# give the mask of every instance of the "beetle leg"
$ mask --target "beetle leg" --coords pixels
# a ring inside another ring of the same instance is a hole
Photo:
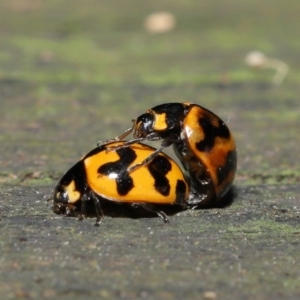
[[[64,214],[67,218],[67,216],[71,216],[72,215],[72,211],[67,205],[65,208],[65,214]]]
[[[156,209],[153,205],[144,203],[135,203],[131,204],[131,206],[136,208],[137,207],[141,207],[148,211],[152,212],[156,214],[162,219],[164,223],[169,223],[169,220],[166,214],[162,211]]]
[[[107,152],[112,151],[116,151],[123,148],[128,147],[133,144],[136,143],[140,143],[146,141],[156,141],[161,139],[161,137],[156,134],[158,133],[152,133],[144,137],[138,137],[128,141],[126,141],[121,145],[118,146],[106,147],[106,150]],[[116,137],[122,139],[126,136],[120,135],[122,136]],[[112,141],[120,141],[118,140],[112,139],[114,140],[109,140]]]
[[[164,148],[169,146],[173,143],[173,139],[165,139],[167,140],[163,140],[163,141],[160,148],[156,150],[150,155],[140,163],[135,164],[129,168],[127,170],[128,174],[129,173],[133,171],[142,166],[144,166],[150,163]],[[154,140],[153,138],[152,141]],[[159,139],[158,137],[157,139]]]
[[[118,146],[106,147],[106,152],[115,151],[116,151],[123,148],[128,147],[133,144],[139,142],[137,143],[147,140],[147,138],[135,138],[137,139],[133,139],[129,141],[124,142],[123,144]]]
[[[144,160],[140,163],[135,164],[129,168],[127,170],[128,173],[132,172],[140,167],[148,164],[165,148],[165,146],[161,146],[160,148],[155,151]]]
[[[99,226],[102,220],[103,215],[104,216],[102,208],[99,200],[97,196],[92,192],[91,193],[90,192],[91,196],[91,197],[94,203],[95,210],[96,214],[96,221],[94,225],[97,226]]]
[[[133,131],[134,127],[132,126],[133,127],[127,129],[127,131],[126,129],[124,133],[116,137],[116,141],[118,141],[122,140],[127,136]]]
[[[97,147],[103,146],[110,143],[117,141],[118,141],[117,138],[112,138],[114,139],[110,139],[97,141]]]
[[[85,195],[83,195],[81,202],[81,209],[78,219],[80,221],[84,219],[85,217],[86,219],[86,201],[88,201],[87,196]]]
[[[121,140],[125,138],[127,136],[133,131],[133,127],[129,128],[122,134],[113,139],[103,140],[98,141],[97,143],[97,147],[105,145],[112,142],[116,142]]]

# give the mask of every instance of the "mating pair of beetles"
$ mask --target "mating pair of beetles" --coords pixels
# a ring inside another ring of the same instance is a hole
[[[98,142],[98,146],[87,154],[68,171],[58,183],[54,191],[53,204],[53,212],[70,216],[77,215],[81,220],[87,216],[87,207],[91,208],[96,218],[96,225],[100,224],[103,214],[101,204],[106,201],[116,202],[142,208],[157,214],[164,222],[168,222],[168,217],[158,206],[163,205],[176,205],[183,209],[199,207],[210,207],[222,205],[222,199],[231,187],[235,175],[237,163],[237,154],[235,141],[228,127],[217,115],[201,106],[190,103],[166,103],[151,108],[133,121],[133,126],[114,139]],[[162,152],[163,148],[173,145],[173,149],[183,166],[185,175],[174,160]],[[143,143],[145,141],[161,141],[160,147],[156,149]],[[133,139],[126,141],[122,140],[133,132]]]

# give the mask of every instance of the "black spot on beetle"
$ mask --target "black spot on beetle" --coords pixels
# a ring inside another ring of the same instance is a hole
[[[171,169],[172,168],[171,164],[167,158],[163,156],[159,155],[158,155],[149,163],[148,168],[149,171],[155,181],[154,186],[157,191],[164,196],[168,196],[170,192],[170,184],[168,179],[166,175]]]
[[[235,151],[229,151],[227,154],[225,165],[221,167],[219,167],[217,173],[218,185],[220,185],[226,180],[229,173],[233,171],[234,172],[236,168],[237,154],[238,153],[234,150]]]
[[[130,147],[127,147],[116,150],[116,152],[120,158],[120,159],[114,162],[111,162],[104,164],[98,168],[98,173],[104,175],[108,176],[113,173],[118,174],[115,180],[116,180],[118,194],[122,196],[126,195],[134,186],[132,179],[127,171],[127,169],[131,163],[135,160],[137,156],[134,150],[133,151]]]
[[[185,199],[186,189],[187,188],[185,182],[182,180],[177,180],[176,191],[176,203],[177,203],[181,204]]]
[[[64,187],[69,185],[72,181],[74,181],[76,190],[83,194],[86,188],[87,184],[85,165],[84,166],[83,160],[81,160],[73,166],[62,178],[57,186],[57,190],[55,193],[59,191],[63,192],[65,189]]]
[[[123,175],[116,179],[117,187],[118,194],[122,196],[127,195],[130,190],[134,187],[133,181],[132,179],[127,172],[123,174],[121,174]]]
[[[209,152],[214,147],[215,141],[216,138],[219,137],[227,139],[230,138],[230,133],[228,128],[224,122],[220,120],[219,121],[219,126],[217,127],[212,124],[211,120],[207,117],[203,117],[198,120],[199,124],[203,130],[204,132],[204,139],[197,143],[196,142],[196,147],[198,151],[205,152]]]

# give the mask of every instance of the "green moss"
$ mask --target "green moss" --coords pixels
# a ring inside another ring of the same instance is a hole
[[[226,234],[230,235],[235,234],[241,234],[247,236],[255,237],[264,236],[270,236],[274,235],[271,233],[276,233],[275,236],[282,236],[291,235],[297,233],[297,229],[292,225],[277,222],[268,218],[248,221],[239,226],[228,226],[226,229]]]

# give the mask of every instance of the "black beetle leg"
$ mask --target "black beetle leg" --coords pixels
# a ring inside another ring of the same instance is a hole
[[[91,196],[91,197],[94,203],[95,210],[96,214],[96,221],[94,225],[97,226],[99,226],[102,220],[103,215],[104,216],[102,208],[99,200],[97,196],[92,192],[91,193],[90,192]]]
[[[140,163],[135,164],[127,169],[128,174],[129,173],[135,170],[140,167],[148,164],[166,147],[162,146],[160,148],[155,151],[144,160]]]
[[[169,140],[165,140],[161,143],[161,147],[160,148],[156,150],[150,155],[140,163],[134,165],[127,169],[128,174],[129,173],[133,171],[142,166],[144,166],[148,164],[166,147],[170,146],[173,142],[173,140],[171,140],[167,139]],[[153,137],[151,140],[152,141],[157,140],[160,138],[158,137]],[[148,138],[147,140],[149,140]]]
[[[84,194],[81,201],[81,209],[80,214],[78,218],[79,221],[84,220],[82,219],[86,218],[87,214],[86,209],[86,202],[89,200],[86,194]]]
[[[148,211],[152,212],[156,214],[162,219],[164,223],[169,223],[169,220],[166,214],[162,211],[156,209],[153,205],[144,203],[134,203],[130,205],[135,208],[137,207],[141,207],[147,210]]]

